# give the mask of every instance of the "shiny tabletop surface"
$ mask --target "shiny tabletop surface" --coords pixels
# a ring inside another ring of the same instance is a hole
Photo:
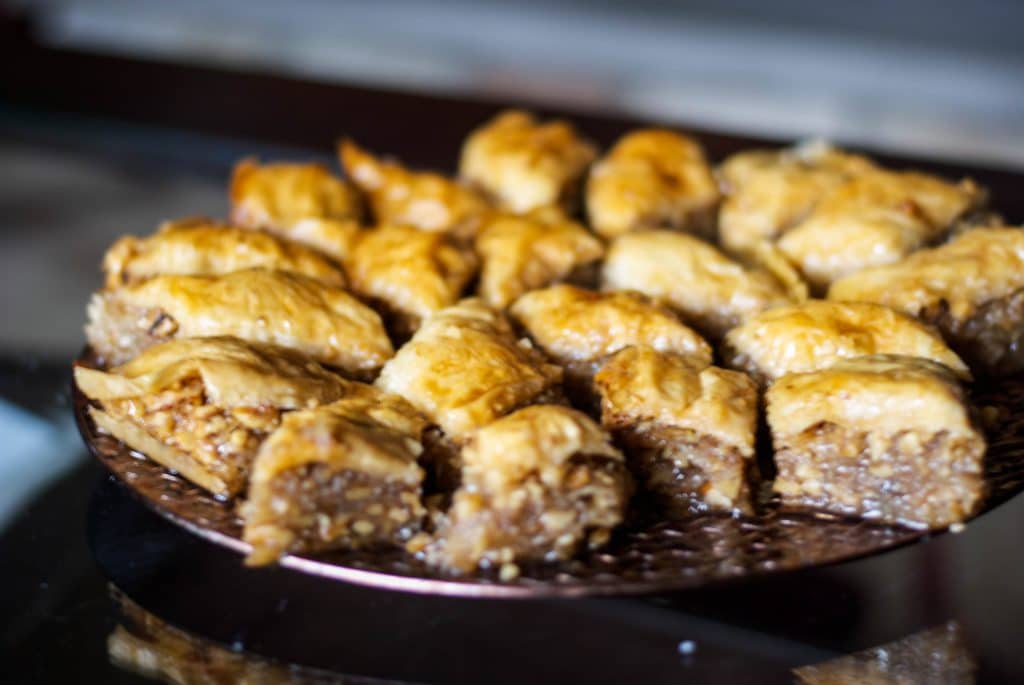
[[[52,453],[54,477],[25,495],[0,527],[0,681],[16,683],[78,682],[135,683],[157,676],[177,682],[237,682],[244,673],[251,682],[729,682],[848,682],[849,673],[902,674],[905,682],[1013,682],[1023,680],[1024,550],[1024,497],[1018,496],[968,525],[960,534],[944,534],[883,555],[832,566],[663,596],[628,599],[521,601],[465,600],[385,592],[305,576],[281,569],[245,569],[236,555],[203,542],[150,513],[101,470],[67,432],[69,367],[78,339],[64,357],[60,345],[39,352],[3,339],[0,378],[6,450],[27,457]],[[345,131],[421,165],[450,166],[459,135],[495,108],[484,104],[235,76],[210,70],[177,68],[180,103],[213,92],[243,112],[266,100],[269,111],[242,123],[235,133],[263,150],[328,150],[333,137]],[[20,149],[66,150],[71,144],[38,121],[38,112],[76,112],[102,123],[78,126],[73,143],[86,159],[114,156],[103,131],[120,131],[124,154],[157,157],[167,178],[197,173],[181,150],[192,150],[208,178],[222,174],[241,145],[238,138],[201,144],[231,131],[236,122],[215,108],[146,111],[98,85],[97,73],[117,73],[143,91],[148,77],[167,80],[166,67],[47,53],[34,55],[46,68],[69,70],[79,89],[64,90],[2,74],[18,107],[0,112]],[[993,189],[994,203],[1012,220],[1024,219],[1024,177],[1006,172],[920,164],[950,174],[970,173]],[[606,143],[630,124],[623,120],[584,115],[578,119],[585,132]],[[715,160],[752,141],[708,134],[701,137]],[[298,107],[283,129],[276,92]],[[40,421],[37,442],[15,439],[14,432]],[[418,113],[415,127],[398,117],[401,108]],[[145,231],[143,227],[109,226],[110,232]],[[63,295],[83,301],[89,286]]]

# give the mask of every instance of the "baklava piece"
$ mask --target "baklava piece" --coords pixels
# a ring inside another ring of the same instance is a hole
[[[814,208],[824,195],[849,179],[875,168],[867,158],[842,151],[820,141],[810,141],[782,150],[752,150],[733,155],[720,165],[718,172],[724,194],[719,219],[719,236],[724,248],[734,252],[744,251],[763,241],[772,241],[805,218]]]
[[[236,165],[230,182],[231,221],[241,227],[268,231],[289,239],[309,245],[339,260],[345,256],[352,237],[358,233],[361,214],[361,205],[356,189],[336,176],[325,165],[314,163],[274,163],[260,164],[256,159],[244,159]]]
[[[978,207],[986,196],[970,179],[954,184],[932,176],[911,172],[894,172],[875,170],[852,179],[827,193],[804,220],[786,232],[778,241],[778,248],[800,271],[813,288],[822,290],[835,280],[864,268],[894,263],[916,250],[944,237],[959,218]]]
[[[893,354],[930,359],[945,365],[966,381],[970,379],[970,372],[961,360],[946,344],[934,329],[909,316],[884,306],[868,303],[843,303],[815,300],[796,305],[780,307],[763,313],[733,329],[726,335],[723,345],[725,365],[750,373],[763,386],[789,373],[802,373],[824,368],[842,359],[879,354]]]
[[[983,497],[983,458],[986,447],[985,438],[972,423],[963,390],[947,367],[928,360],[894,356],[874,356],[842,361],[826,369],[781,377],[766,393],[768,423],[771,430],[777,470],[774,488],[784,506],[817,509],[920,528],[940,528],[965,519],[975,512]]]
[[[352,384],[331,373],[304,355],[280,347],[247,343],[234,338],[177,339],[150,348],[125,365],[104,371],[77,365],[74,379],[81,392],[95,404],[88,411],[98,427],[137,451],[218,496],[231,497],[243,491],[259,445],[280,423],[283,413],[335,401],[348,392]]]
[[[920,251],[896,264],[868,269],[834,282],[829,291],[829,300],[877,302],[916,317],[938,328],[952,347],[980,374],[1009,375],[1024,370],[1024,229],[1001,227],[969,230],[945,245]]]
[[[668,130],[648,129],[632,132],[622,137],[608,153],[592,167],[586,186],[586,209],[591,224],[596,232],[609,238],[634,230],[648,228],[667,228],[687,231],[710,237],[713,232],[719,196],[718,186],[701,148],[695,140]]]
[[[413,226],[425,231],[450,233],[461,239],[469,239],[476,233],[481,217],[489,210],[489,205],[480,194],[463,184],[436,173],[412,171],[392,160],[381,160],[347,140],[340,143],[339,156],[347,174],[368,198],[376,223]]]
[[[459,448],[473,431],[516,409],[529,404],[565,401],[561,386],[562,368],[546,362],[545,358],[526,341],[517,340],[506,318],[477,299],[467,299],[430,317],[384,368],[376,382],[378,388],[405,397],[435,425],[424,436],[426,452],[423,461],[427,467],[431,494],[449,495],[459,481],[461,476]]]
[[[564,406],[538,405],[519,410],[474,433],[463,453],[463,482],[426,558],[456,573],[482,568],[498,568],[503,581],[518,576],[517,562],[568,560],[580,547],[598,548],[608,540],[613,529],[623,520],[633,487],[621,453],[611,444],[609,436],[588,416]]]
[[[624,234],[611,241],[603,267],[602,280],[604,290],[634,290],[665,301],[682,315],[684,320],[712,339],[720,339],[728,329],[771,307],[791,303],[793,298],[786,286],[767,269],[749,267],[729,258],[713,246],[693,236],[667,230],[649,230]]]
[[[567,218],[559,209],[547,207],[523,216],[498,214],[487,221],[476,239],[476,249],[482,260],[482,268],[478,290],[481,297],[493,307],[504,308],[522,294],[566,279],[585,281],[596,277],[595,263],[604,255],[603,243],[580,224]]]
[[[596,156],[596,148],[589,142],[579,137],[570,123],[559,120],[541,122],[525,111],[509,110],[501,113],[492,120],[470,134],[463,145],[459,169],[460,177],[484,190],[503,208],[516,213],[525,213],[544,206],[559,206],[571,213],[577,201],[586,169]]]
[[[599,293],[568,285],[559,285],[525,294],[510,307],[510,314],[548,356],[565,368],[567,390],[574,401],[583,406],[593,405],[595,398],[592,387],[593,374],[608,357],[624,348],[635,345],[650,345],[659,351],[676,353],[689,357],[692,364],[700,368],[711,365],[712,349],[697,333],[683,324],[673,312],[638,293],[628,291]]]
[[[458,301],[477,270],[477,257],[469,250],[457,245],[446,234],[426,232],[409,226],[382,226],[362,233],[344,264],[354,292],[372,301],[384,315],[390,329],[400,338],[407,337],[419,327],[421,320],[437,311]]]
[[[518,341],[504,315],[488,307],[480,299],[472,298],[440,311],[425,321],[417,332],[383,368],[375,384],[381,389],[404,397],[441,428],[450,439],[461,440],[471,432],[522,406],[556,398],[560,392],[562,369],[546,362],[544,356],[525,341]]]
[[[625,348],[613,356],[594,377],[600,395],[602,424],[624,445],[637,480],[652,497],[661,513],[674,519],[709,510],[751,513],[751,480],[755,468],[755,439],[757,423],[758,395],[756,384],[745,373],[713,367],[694,366],[692,358],[643,346]]]
[[[424,473],[416,462],[423,450],[421,437],[427,421],[403,399],[366,387],[364,391],[320,407],[288,414],[260,448],[252,470],[248,498],[242,509],[245,541],[253,546],[245,563],[257,565],[275,562],[282,554],[401,546],[419,531],[425,511],[420,501]]]
[[[379,315],[346,292],[305,276],[284,272],[252,269],[216,276],[163,276],[97,293],[89,303],[86,336],[94,351],[109,365],[123,363],[151,345],[174,338],[231,335],[248,341],[272,343],[302,351],[320,361],[360,377],[372,376],[394,352]]]
[[[108,289],[162,275],[218,275],[251,268],[262,268],[292,272],[315,278],[330,286],[345,287],[345,280],[341,268],[316,251],[266,233],[238,228],[205,218],[191,218],[163,223],[155,234],[145,238],[126,236],[119,239],[106,253],[103,264]]]

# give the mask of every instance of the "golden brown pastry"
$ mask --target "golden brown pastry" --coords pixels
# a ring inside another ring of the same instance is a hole
[[[350,278],[352,290],[379,305],[391,327],[401,337],[412,333],[419,327],[420,321],[435,312],[458,301],[477,269],[477,257],[469,250],[458,246],[445,234],[428,232],[409,226],[383,226],[361,233],[344,265]]]
[[[516,338],[503,314],[489,308],[475,297],[443,310],[426,320],[417,332],[384,367],[376,383],[379,388],[404,397],[441,428],[449,438],[459,441],[475,430],[524,405],[541,401],[558,395],[562,372],[559,367],[546,363],[541,354]]]
[[[259,444],[279,425],[283,413],[338,400],[355,385],[336,376],[298,352],[270,345],[247,343],[231,337],[178,339],[151,347],[126,364],[106,371],[75,366],[75,382],[82,393],[96,404],[89,411],[97,426],[164,467],[175,470],[189,480],[219,496],[228,498],[242,491]]]
[[[666,515],[678,517],[710,509],[751,512],[749,474],[757,467],[754,460],[758,402],[757,386],[747,374],[724,369],[694,365],[692,358],[646,346],[626,347],[610,358],[594,376],[600,397],[602,426],[613,432],[628,449],[633,470]]]
[[[892,356],[877,356],[843,360],[824,370],[783,376],[768,389],[766,400],[778,474],[773,486],[785,505],[816,508],[917,527],[938,528],[963,520],[975,512],[983,496],[982,462],[986,447],[984,438],[971,421],[963,391],[947,367],[925,359]]]
[[[603,267],[602,280],[604,290],[634,290],[665,301],[682,314],[685,321],[713,339],[719,339],[730,328],[771,307],[790,303],[792,299],[785,286],[766,270],[746,267],[723,254],[713,246],[693,236],[666,230],[649,230],[624,234],[611,242]]]
[[[835,282],[829,290],[829,300],[878,302],[937,326],[949,343],[977,372],[999,375],[1014,374],[1024,369],[1024,229],[1001,227],[969,230],[945,245],[920,251],[898,263],[864,270]]]
[[[623,519],[632,489],[622,454],[612,446],[608,434],[584,414],[564,406],[538,405],[524,408],[498,420],[475,433],[463,452],[463,483],[427,557],[454,572],[468,572],[481,565],[499,567],[501,579],[509,580],[519,575],[515,561],[569,559],[580,546],[598,547],[606,542],[611,532]]]
[[[394,161],[379,159],[346,139],[339,145],[339,156],[347,174],[367,196],[377,224],[408,225],[427,231],[451,233],[460,238],[469,238],[476,233],[480,219],[489,209],[488,203],[476,192],[467,186],[436,173],[411,171]]]
[[[597,233],[609,238],[634,230],[646,228],[669,228],[709,235],[714,227],[715,212],[719,199],[718,186],[701,148],[695,140],[668,130],[658,129],[642,129],[626,134],[591,168],[586,189],[586,208],[591,225]]]
[[[719,217],[719,236],[724,247],[733,252],[743,251],[764,240],[773,240],[804,219],[826,193],[853,177],[875,168],[867,158],[840,150],[820,141],[809,141],[787,149],[746,151],[730,156],[717,170],[725,195]]]
[[[826,368],[841,359],[880,354],[895,354],[930,359],[947,366],[963,379],[970,379],[970,372],[961,360],[944,342],[935,330],[908,316],[887,307],[868,303],[843,303],[815,300],[796,305],[781,307],[764,312],[731,330],[724,339],[724,359],[726,365],[749,373],[763,385],[789,373],[800,373]]]
[[[973,182],[965,180],[955,185],[934,177],[912,172],[900,173],[876,170],[857,177],[828,192],[805,219],[785,233],[778,241],[779,248],[800,270],[812,287],[824,290],[832,281],[867,267],[894,263],[915,250],[942,237],[956,220],[981,202],[985,196]]]
[[[150,345],[173,338],[231,335],[248,341],[273,343],[305,352],[317,360],[360,376],[372,375],[394,352],[378,315],[345,291],[304,276],[283,272],[251,269],[217,276],[158,276],[143,282],[97,293],[90,303],[86,335],[92,348],[109,364],[123,363]]]
[[[261,163],[249,157],[235,166],[230,185],[231,221],[240,227],[266,230],[292,240],[303,243],[322,251],[336,259],[342,258],[347,252],[349,242],[358,231],[361,207],[358,195],[353,187],[330,172],[325,165],[314,163]]]
[[[510,309],[510,314],[527,332],[535,343],[551,358],[564,367],[574,400],[589,404],[592,376],[609,355],[631,345],[650,345],[659,351],[674,352],[688,357],[694,366],[701,368],[711,364],[712,349],[699,335],[682,323],[672,311],[635,292],[598,293],[567,285],[559,285],[525,294]]]
[[[596,156],[596,148],[589,142],[579,137],[569,123],[559,120],[540,122],[530,113],[517,110],[506,110],[470,134],[463,145],[459,169],[460,177],[481,188],[503,208],[516,213],[523,213],[545,206],[559,206],[571,212],[577,199],[585,171]]]
[[[524,215],[496,214],[486,222],[476,240],[476,249],[482,260],[482,268],[478,290],[481,297],[493,307],[504,308],[523,293],[576,276],[582,280],[586,280],[586,270],[604,255],[604,248],[600,240],[578,223],[569,219],[558,209],[549,207]]]
[[[218,275],[251,268],[261,268],[292,272],[315,278],[330,286],[345,287],[345,280],[341,269],[318,252],[266,233],[238,228],[205,218],[191,218],[163,223],[154,235],[144,238],[124,235],[106,253],[103,264],[108,289],[162,275]]]
[[[419,531],[425,511],[420,501],[424,472],[416,463],[423,450],[421,436],[428,423],[406,400],[363,385],[357,391],[333,403],[287,415],[261,447],[253,465],[247,501],[242,508],[245,541],[253,546],[245,562],[250,565],[270,564],[286,553],[301,553],[335,549],[360,549],[403,544]]]

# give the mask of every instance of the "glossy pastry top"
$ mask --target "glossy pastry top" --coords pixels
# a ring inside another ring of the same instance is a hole
[[[352,392],[358,384],[342,379],[299,352],[278,346],[246,342],[231,337],[174,339],[149,348],[130,362],[107,371],[75,366],[75,378],[78,388],[89,398],[99,401],[146,396],[173,389],[183,381],[197,376],[202,380],[207,400],[212,404],[224,407],[250,407],[271,406],[283,409],[300,409],[332,401]]]
[[[173,318],[176,325],[176,337],[193,337],[229,335],[252,341],[274,343],[303,351],[319,361],[354,372],[368,372],[379,368],[394,352],[378,315],[345,291],[298,274],[252,269],[216,276],[159,276],[141,283],[124,286],[112,291],[113,296],[130,305],[159,308]]]
[[[284,238],[308,246],[321,252],[340,263],[349,255],[352,245],[364,229],[356,220],[306,219],[286,229],[268,229]]]
[[[486,221],[476,240],[476,248],[483,261],[478,292],[489,305],[500,308],[506,307],[521,294],[567,278],[576,268],[598,261],[604,254],[603,244],[582,225],[569,219],[558,208],[546,207],[522,216],[507,214],[496,214]]]
[[[714,339],[721,337],[728,329],[770,307],[789,303],[792,299],[781,283],[765,270],[748,268],[731,259],[711,245],[695,237],[673,231],[653,230],[627,233],[612,241],[603,266],[602,281],[605,290],[632,289],[656,298],[662,298],[681,313],[686,321]]]
[[[353,291],[381,302],[394,311],[410,317],[421,318],[458,301],[465,287],[476,272],[477,258],[469,250],[456,246],[446,234],[428,232],[409,226],[383,226],[362,232],[344,263]]]
[[[235,166],[230,185],[231,216],[232,222],[243,227],[285,230],[309,219],[358,220],[361,212],[358,195],[350,185],[333,174],[323,164],[281,163],[260,164],[257,160],[249,158],[241,161]]]
[[[347,139],[339,145],[339,156],[347,174],[368,197],[377,224],[410,225],[426,231],[453,233],[467,238],[476,232],[478,219],[488,210],[488,205],[481,195],[464,185],[437,173],[412,171],[394,161],[379,159]]]
[[[878,354],[896,354],[930,359],[946,365],[962,378],[969,379],[970,373],[966,366],[934,330],[911,317],[884,306],[867,303],[842,303],[814,300],[797,305],[781,307],[767,311],[731,330],[724,339],[725,359],[727,365],[746,371],[763,382],[770,382],[789,373],[806,372],[827,367],[841,359]]]
[[[712,349],[697,333],[682,323],[674,313],[638,293],[626,291],[599,293],[568,285],[559,285],[526,294],[513,304],[509,312],[527,331],[532,339],[551,357],[560,363],[599,359],[631,345],[648,345],[659,351],[668,351],[688,356],[699,368],[711,364]]]
[[[478,299],[468,299],[437,313],[425,321],[417,332],[384,367],[376,383],[380,389],[403,396],[442,428],[449,437],[457,439],[557,387],[561,380],[561,369],[544,361],[541,354],[521,341],[517,341],[504,315],[491,309]]]
[[[164,223],[155,234],[145,238],[126,236],[119,239],[106,253],[103,264],[107,289],[161,275],[216,275],[257,267],[293,272],[312,277],[332,286],[344,287],[345,279],[341,269],[316,251],[294,243],[282,240],[266,233],[238,228],[205,218],[190,218]]]
[[[586,191],[587,214],[595,231],[609,238],[635,229],[664,227],[685,230],[702,230],[710,223],[711,213],[719,199],[718,186],[701,148],[695,140],[668,130],[658,129],[642,129],[623,136],[607,154],[593,166],[588,179]]]
[[[965,319],[974,314],[979,306],[991,300],[1005,297],[1024,286],[1024,230],[1019,228],[1000,227],[971,229],[942,246],[922,250],[895,264],[864,270],[833,283],[829,291],[829,299],[879,302],[912,315],[928,310],[935,311],[945,307],[955,319]]]
[[[523,408],[482,428],[473,435],[462,452],[464,468],[464,480],[493,495],[514,487],[530,476],[536,475],[543,484],[555,488],[564,487],[563,480],[567,463],[576,455],[604,458],[620,462],[624,460],[622,453],[611,444],[610,436],[595,422],[583,413],[565,406],[541,404]]]
[[[540,207],[570,204],[586,169],[596,156],[596,147],[580,137],[568,122],[557,120],[541,122],[527,112],[508,109],[471,133],[463,145],[459,170],[461,177],[478,186],[491,196],[504,208],[517,213],[523,213]]]
[[[819,141],[812,141],[789,148],[775,151],[757,150],[738,153],[727,159],[717,170],[726,196],[719,215],[719,232],[722,243],[728,249],[737,251],[761,240],[775,238],[805,218],[824,195],[850,178],[875,167],[867,158],[839,150]]]
[[[648,346],[627,347],[614,355],[594,377],[601,399],[602,423],[612,429],[647,425],[688,429],[715,437],[723,444],[734,447],[745,457],[753,456],[756,430],[758,398],[757,385],[744,373],[720,368],[695,366],[687,357],[671,353],[660,352]]]
[[[977,437],[978,433],[971,423],[965,404],[965,396],[956,378],[948,368],[930,360],[888,354],[843,360],[828,368],[812,372],[784,376],[775,382],[766,393],[768,421],[775,435],[797,434],[824,422],[833,423],[852,430],[889,436],[895,433],[917,431],[926,435],[945,430],[955,436]]]
[[[307,464],[326,463],[338,470],[345,469],[415,484],[423,480],[423,472],[416,462],[423,449],[420,438],[428,423],[414,408],[400,398],[364,385],[357,393],[317,408],[289,413],[261,447],[253,468],[249,487],[268,482],[284,471]]]
[[[954,220],[981,201],[983,195],[974,183],[968,180],[955,185],[934,177],[911,172],[900,173],[876,170],[848,181],[825,195],[806,219],[790,230],[779,241],[779,249],[796,265],[813,286],[824,288],[834,280],[867,267],[893,263],[944,234]]]

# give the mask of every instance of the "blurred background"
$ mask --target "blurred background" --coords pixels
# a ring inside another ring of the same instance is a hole
[[[502,2],[498,0],[403,0],[374,2],[231,0],[46,0],[13,5],[35,14],[39,38],[49,44],[179,62],[224,65],[241,70],[267,70],[299,77],[421,91],[538,99],[558,105],[617,111],[735,131],[787,137],[818,135],[924,154],[1022,166],[1024,157],[1024,55],[1018,29],[1024,22],[1024,5],[1014,0],[866,0],[856,3],[738,0],[579,0]]]

